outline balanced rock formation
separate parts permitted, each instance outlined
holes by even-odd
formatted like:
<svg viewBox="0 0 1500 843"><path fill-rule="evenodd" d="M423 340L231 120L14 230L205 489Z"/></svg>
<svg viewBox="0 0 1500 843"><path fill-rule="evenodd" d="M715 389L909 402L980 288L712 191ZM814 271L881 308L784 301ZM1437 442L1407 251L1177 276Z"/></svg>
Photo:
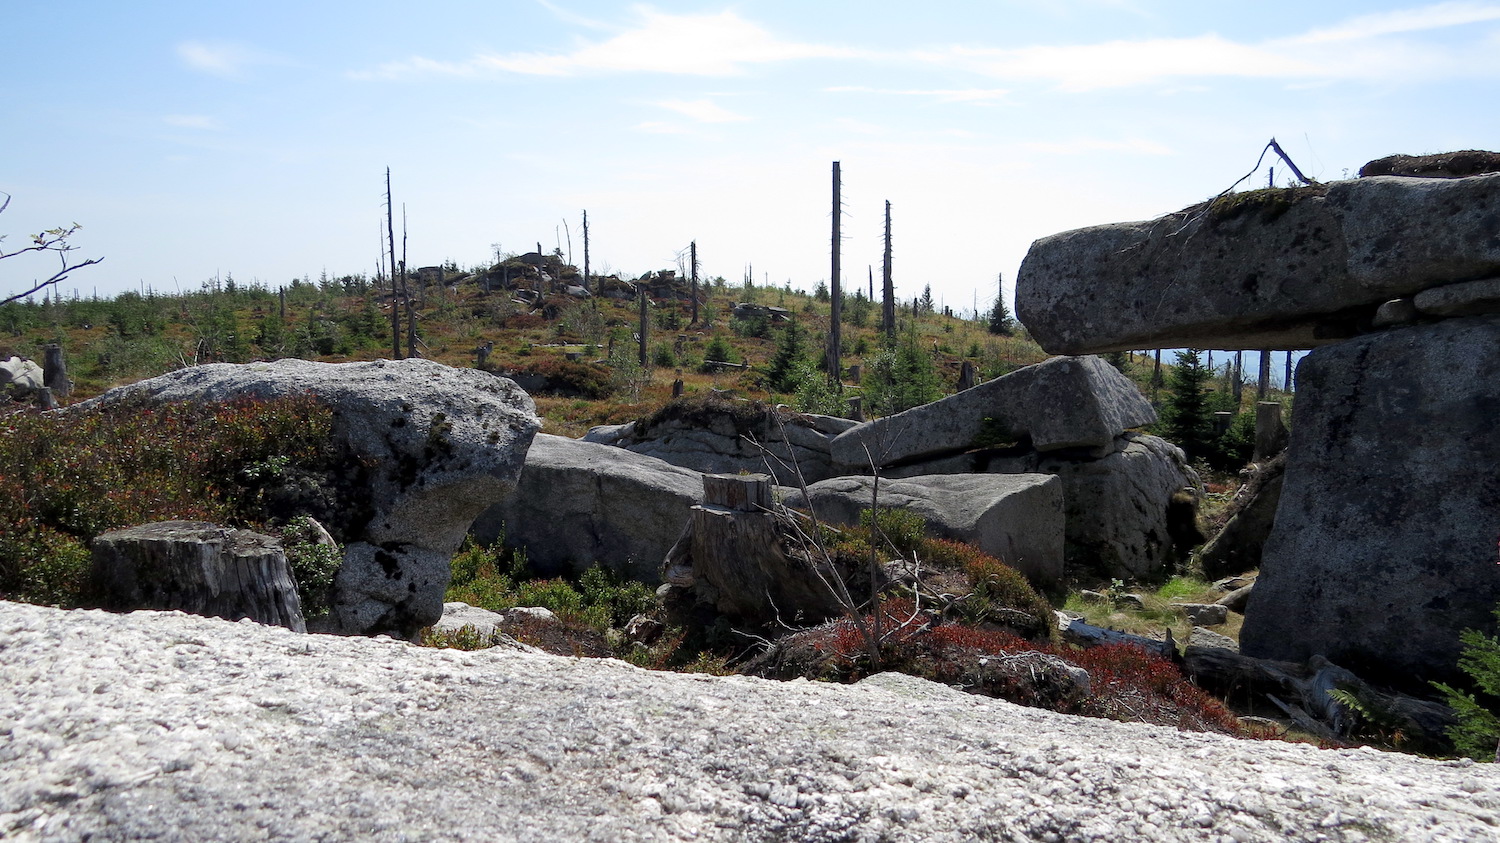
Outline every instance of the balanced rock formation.
<svg viewBox="0 0 1500 843"><path fill-rule="evenodd" d="M1500 275L1500 237L1496 236L1496 214L1500 212L1500 172L1458 179L1381 176L1320 185L1232 194L1155 220L1107 225L1056 234L1034 242L1018 274L1016 312L1033 336L1050 353L1074 354L1161 347L1305 349L1345 340L1369 328L1380 304L1435 287Z"/></svg>
<svg viewBox="0 0 1500 843"><path fill-rule="evenodd" d="M368 468L367 502L374 514L363 524L326 524L350 540L334 584L333 622L338 631L369 634L386 633L409 637L441 616L443 594L450 577L450 560L476 517L491 503L506 496L517 480L526 451L539 425L532 400L511 381L474 370L458 369L422 359L335 364L288 359L268 363L207 365L184 369L109 391L93 402L112 402L141 398L163 401L217 401L242 396L266 397L311 394L328 403L335 413L334 436L350 455Z"/></svg>
<svg viewBox="0 0 1500 843"><path fill-rule="evenodd" d="M301 632L307 631L301 604L289 563L278 539L246 530L232 529L205 522L166 521L106 532L96 537L92 545L92 585L103 608L121 611L144 609L176 610L231 620L248 619Z"/></svg>
<svg viewBox="0 0 1500 843"><path fill-rule="evenodd" d="M907 510L923 517L931 534L972 544L1021 572L1038 590L1057 587L1063 576L1064 525L1063 482L1049 475L952 474L920 476L878 482L878 505ZM807 486L806 495L794 489L783 500L787 506L811 510L820 521L841 524L858 524L861 512L870 509L876 481L872 476L849 476L822 481Z"/></svg>
<svg viewBox="0 0 1500 843"><path fill-rule="evenodd" d="M1500 602L1500 567L1496 563L1496 514L1500 512L1500 423L1500 388L1493 373L1500 369L1500 314L1390 330L1310 353L1298 368L1299 389L1279 509L1261 557L1261 576L1250 599L1241 641L1245 654L1298 662L1318 653L1370 679L1406 688L1456 676L1460 629L1494 629L1493 611Z"/></svg>
<svg viewBox="0 0 1500 843"><path fill-rule="evenodd" d="M754 403L710 397L676 402L649 418L624 424L594 427L583 437L584 441L616 446L703 473L770 473L780 484L796 484L799 470L805 482L815 482L835 475L830 454L833 438L856 425L855 421L813 414L799 414Z"/></svg>
<svg viewBox="0 0 1500 843"><path fill-rule="evenodd" d="M854 685L681 674L638 669L617 660L564 658L503 648L472 652L426 649L391 640L298 635L278 628L155 612L115 615L0 603L0 709L5 763L0 764L0 838L17 841L240 840L799 840L1118 840L1304 843L1377 839L1461 843L1493 839L1500 820L1500 780L1483 765L1364 750L1323 750L1304 744L1251 740L1064 715L970 694L912 677L883 673Z"/></svg>
<svg viewBox="0 0 1500 843"><path fill-rule="evenodd" d="M538 433L526 455L524 468L514 490L485 510L473 524L473 534L488 543L502 536L508 545L525 548L531 566L540 573L578 574L596 562L628 579L659 583L661 562L687 520L692 507L702 499L702 473L621 448Z"/></svg>

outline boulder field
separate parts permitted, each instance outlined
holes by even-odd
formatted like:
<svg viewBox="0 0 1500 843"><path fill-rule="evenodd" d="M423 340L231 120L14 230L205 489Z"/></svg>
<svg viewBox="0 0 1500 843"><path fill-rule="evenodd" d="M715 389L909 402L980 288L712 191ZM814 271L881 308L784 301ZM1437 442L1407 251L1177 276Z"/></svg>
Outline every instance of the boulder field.
<svg viewBox="0 0 1500 843"><path fill-rule="evenodd" d="M0 838L18 841L239 840L882 840L1421 841L1471 843L1500 835L1500 780L1490 765L1227 737L1062 715L968 694L916 678L883 673L851 686L644 671L614 660L573 659L505 649L470 652L424 649L391 639L296 634L281 628L158 612L119 615L0 603Z"/></svg>

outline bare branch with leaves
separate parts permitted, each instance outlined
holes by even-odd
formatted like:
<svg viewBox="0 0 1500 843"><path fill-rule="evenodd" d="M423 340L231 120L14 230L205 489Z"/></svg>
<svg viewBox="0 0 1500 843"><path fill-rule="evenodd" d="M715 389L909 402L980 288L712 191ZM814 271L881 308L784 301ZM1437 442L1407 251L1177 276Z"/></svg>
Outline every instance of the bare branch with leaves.
<svg viewBox="0 0 1500 843"><path fill-rule="evenodd" d="M76 222L69 226L57 227L30 236L31 244L12 251L6 251L3 246L4 236L0 234L0 261L29 253L51 252L57 255L62 268L44 280L34 282L30 288L0 300L0 305L7 304L30 296L67 278L70 273L81 268L100 263L104 258L96 258L70 264L68 253L77 250L67 239L82 227ZM0 204L0 214L8 209L12 196L4 193L4 200Z"/></svg>

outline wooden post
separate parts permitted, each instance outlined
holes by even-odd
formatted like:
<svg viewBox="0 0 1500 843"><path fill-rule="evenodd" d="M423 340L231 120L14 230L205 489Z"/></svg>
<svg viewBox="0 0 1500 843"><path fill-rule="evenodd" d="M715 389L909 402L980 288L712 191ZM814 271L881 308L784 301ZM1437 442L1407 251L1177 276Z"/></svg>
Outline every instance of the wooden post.
<svg viewBox="0 0 1500 843"><path fill-rule="evenodd" d="M840 383L841 364L840 359L841 332L840 327L842 298L841 283L841 185L840 162L834 161L832 167L832 248L831 271L831 310L829 332L827 340L827 371L830 382L837 387Z"/></svg>
<svg viewBox="0 0 1500 843"><path fill-rule="evenodd" d="M679 377L674 380L672 390L672 396L674 399L683 396L685 385L683 379Z"/></svg>
<svg viewBox="0 0 1500 843"><path fill-rule="evenodd" d="M62 347L54 343L44 346L43 384L49 388L54 399L65 399L71 394L71 383L68 378Z"/></svg>
<svg viewBox="0 0 1500 843"><path fill-rule="evenodd" d="M848 374L850 381L856 385L861 384L862 374L862 366L859 364L854 364L849 367Z"/></svg>
<svg viewBox="0 0 1500 843"><path fill-rule="evenodd" d="M896 308L892 272L891 209L891 201L885 200L884 233L883 283L882 326L887 338L893 340L895 336L895 314Z"/></svg>

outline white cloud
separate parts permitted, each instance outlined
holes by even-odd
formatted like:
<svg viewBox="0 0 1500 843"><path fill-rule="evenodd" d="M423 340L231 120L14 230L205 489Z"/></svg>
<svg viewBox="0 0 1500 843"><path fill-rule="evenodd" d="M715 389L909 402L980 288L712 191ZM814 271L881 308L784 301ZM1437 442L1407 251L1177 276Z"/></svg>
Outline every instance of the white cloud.
<svg viewBox="0 0 1500 843"><path fill-rule="evenodd" d="M214 118L202 115L168 115L162 119L167 124L175 127L208 131L222 131L222 125Z"/></svg>
<svg viewBox="0 0 1500 843"><path fill-rule="evenodd" d="M192 69L224 77L235 78L243 76L249 67L256 65L287 64L284 59L241 45L227 42L185 41L177 45L176 51L180 59Z"/></svg>
<svg viewBox="0 0 1500 843"><path fill-rule="evenodd" d="M1007 89L989 88L955 89L884 89L859 86L838 86L823 89L828 93L863 93L881 95L923 97L933 98L941 102L977 102L1004 98L1011 92Z"/></svg>
<svg viewBox="0 0 1500 843"><path fill-rule="evenodd" d="M701 122L710 123L746 122L749 118L724 108L709 100L702 99L693 101L673 100L656 102L655 105L673 111Z"/></svg>
<svg viewBox="0 0 1500 843"><path fill-rule="evenodd" d="M812 58L850 58L861 54L857 51L839 47L784 41L728 9L715 14L672 15L643 6L636 8L637 25L603 41L585 43L570 52L541 52L480 55L460 63L439 62L419 57L385 65L373 73L353 74L359 77L391 77L417 72L469 75L483 71L550 76L571 76L601 73L653 73L708 76L730 76L744 74L750 66Z"/></svg>

